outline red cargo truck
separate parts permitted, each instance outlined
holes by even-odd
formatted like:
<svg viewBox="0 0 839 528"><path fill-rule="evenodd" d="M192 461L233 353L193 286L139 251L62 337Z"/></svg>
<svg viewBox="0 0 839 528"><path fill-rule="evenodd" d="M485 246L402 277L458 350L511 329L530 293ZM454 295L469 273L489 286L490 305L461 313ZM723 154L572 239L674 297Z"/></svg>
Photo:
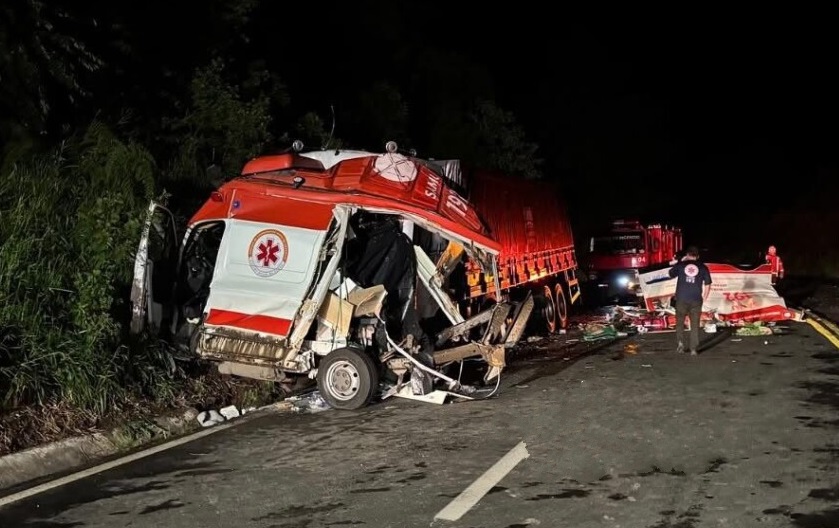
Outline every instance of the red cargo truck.
<svg viewBox="0 0 839 528"><path fill-rule="evenodd" d="M550 332L567 327L569 307L580 299L580 288L576 273L578 266L573 240L573 233L559 187L550 181L517 178L497 172L476 170L460 170L457 160L431 162L469 201L475 208L493 239L500 243L502 249L498 257L498 275L502 296L519 299L532 291L536 304L532 326ZM478 264L470 263L466 269L469 288L467 296L469 311L478 310L484 301L496 297L491 276L482 278Z"/></svg>

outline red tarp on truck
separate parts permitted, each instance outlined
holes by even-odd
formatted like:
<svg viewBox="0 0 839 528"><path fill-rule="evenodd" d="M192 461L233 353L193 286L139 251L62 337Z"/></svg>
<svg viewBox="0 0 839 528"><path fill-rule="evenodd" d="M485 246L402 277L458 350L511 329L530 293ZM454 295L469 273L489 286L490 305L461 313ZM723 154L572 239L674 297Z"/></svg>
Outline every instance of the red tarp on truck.
<svg viewBox="0 0 839 528"><path fill-rule="evenodd" d="M525 180L484 172L469 173L470 200L483 220L490 229L492 237L503 245L499 260L573 247L573 235L569 220L557 186L543 180Z"/></svg>

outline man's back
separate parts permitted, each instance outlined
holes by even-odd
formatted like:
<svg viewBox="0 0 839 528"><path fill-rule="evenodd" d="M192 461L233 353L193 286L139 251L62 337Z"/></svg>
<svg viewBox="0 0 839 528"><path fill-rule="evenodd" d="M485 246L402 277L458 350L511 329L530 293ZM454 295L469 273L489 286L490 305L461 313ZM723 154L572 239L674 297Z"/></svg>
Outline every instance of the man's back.
<svg viewBox="0 0 839 528"><path fill-rule="evenodd" d="M677 301L699 302L703 302L703 285L712 283L709 268L702 262L698 260L690 259L678 263L671 268L669 276L677 278L676 292L675 295Z"/></svg>
<svg viewBox="0 0 839 528"><path fill-rule="evenodd" d="M699 261L699 251L694 245L688 248L686 256L669 270L669 276L677 279L675 298L677 352L684 352L684 322L687 315L690 320L690 351L693 356L698 355L699 338L698 333L702 308L706 296L710 293L711 277L709 268L703 263Z"/></svg>

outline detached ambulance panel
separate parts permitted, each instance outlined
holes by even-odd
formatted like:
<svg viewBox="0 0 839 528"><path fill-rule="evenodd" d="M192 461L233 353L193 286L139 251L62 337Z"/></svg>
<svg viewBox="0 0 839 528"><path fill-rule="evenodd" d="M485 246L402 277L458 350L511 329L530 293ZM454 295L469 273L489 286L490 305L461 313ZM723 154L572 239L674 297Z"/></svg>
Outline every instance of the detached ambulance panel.
<svg viewBox="0 0 839 528"><path fill-rule="evenodd" d="M771 265L762 265L750 270L745 270L726 264L707 263L713 281L709 296L703 307L705 318L711 318L714 314L719 320L734 323L744 323L758 321L769 322L801 319L800 313L786 306L784 299L778 294L771 282ZM669 268L640 274L641 288L645 301L646 308L651 311L656 311L670 308L671 299L675 294L676 280L669 277Z"/></svg>

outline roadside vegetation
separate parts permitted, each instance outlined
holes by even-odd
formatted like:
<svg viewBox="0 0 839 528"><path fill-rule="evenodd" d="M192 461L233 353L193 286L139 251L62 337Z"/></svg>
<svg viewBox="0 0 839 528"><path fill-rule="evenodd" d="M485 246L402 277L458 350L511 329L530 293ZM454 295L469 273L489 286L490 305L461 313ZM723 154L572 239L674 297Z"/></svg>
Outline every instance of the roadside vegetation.
<svg viewBox="0 0 839 528"><path fill-rule="evenodd" d="M527 141L514 116L495 105L490 93L472 92L440 101L450 110L423 132L416 131L423 112L411 113L402 88L377 79L362 87L337 116L341 121L368 114L376 117L331 131L332 111L295 106L282 79L267 70L258 55L232 51L237 47L236 34L257 2L211 1L216 28L207 46L193 52L191 75L171 75L182 64L153 62L134 33L130 14L123 15L122 24L99 22L73 9L18 0L0 9L0 65L4 71L0 97L0 385L0 455L59 438L153 418L155 414L228 405L255 406L283 396L275 385L221 376L205 365L176 360L163 345L147 339L128 339L129 297L134 257L148 201L166 192L178 218L186 219L216 185L237 172L248 158L288 147L293 139L301 139L310 149L345 144L379 150L389 138L411 146L423 143L411 136L444 137L432 131L457 130L459 136L435 147L445 156L465 152L471 162L539 177L536 145ZM113 57L112 48L99 41L94 27L112 27L124 55ZM133 68L143 73L141 79L125 73ZM431 68L445 63L429 57Z"/></svg>

